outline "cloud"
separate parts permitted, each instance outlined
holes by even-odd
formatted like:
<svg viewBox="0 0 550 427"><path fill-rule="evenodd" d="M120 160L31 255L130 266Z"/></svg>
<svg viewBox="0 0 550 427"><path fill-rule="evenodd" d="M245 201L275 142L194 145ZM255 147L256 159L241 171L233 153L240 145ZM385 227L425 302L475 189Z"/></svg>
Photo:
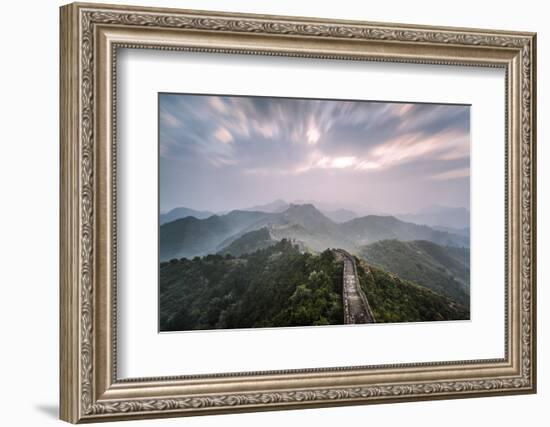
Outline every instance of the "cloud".
<svg viewBox="0 0 550 427"><path fill-rule="evenodd" d="M161 126L166 126L170 128L178 128L182 125L181 121L174 116L170 113L166 111L162 111L164 112L161 112Z"/></svg>
<svg viewBox="0 0 550 427"><path fill-rule="evenodd" d="M456 169L433 175L430 178L434 180L449 180L453 179L466 178L470 176L470 168L468 167L466 168Z"/></svg>
<svg viewBox="0 0 550 427"><path fill-rule="evenodd" d="M229 143L233 141L233 137L231 133L225 128L224 127L220 127L214 134L215 138L224 143Z"/></svg>
<svg viewBox="0 0 550 427"><path fill-rule="evenodd" d="M163 159L181 164L182 179L189 179L185 171L198 169L222 180L228 175L249 179L252 174L275 186L282 176L301 177L328 171L332 174L357 174L371 177L375 174L397 179L405 173L409 183L430 180L439 182L469 176L469 169L464 166L470 155L470 110L469 106L429 104L276 98L262 97L160 94L160 139L161 169Z"/></svg>
<svg viewBox="0 0 550 427"><path fill-rule="evenodd" d="M225 113L227 112L227 108L224 101L219 97L215 96L211 96L208 100L209 105L216 111L220 113Z"/></svg>

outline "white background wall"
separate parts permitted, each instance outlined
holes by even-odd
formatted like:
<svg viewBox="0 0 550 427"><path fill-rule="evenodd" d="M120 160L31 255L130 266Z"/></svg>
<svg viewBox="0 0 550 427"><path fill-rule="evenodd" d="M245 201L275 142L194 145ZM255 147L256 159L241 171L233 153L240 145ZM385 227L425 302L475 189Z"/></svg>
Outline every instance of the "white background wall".
<svg viewBox="0 0 550 427"><path fill-rule="evenodd" d="M2 6L0 88L0 201L0 323L1 327L0 378L1 424L33 426L59 425L57 418L58 386L58 128L58 6L63 4L56 0L5 2ZM550 339L546 336L550 318L548 308L550 293L545 286L550 278L550 267L546 260L550 253L549 227L550 199L547 188L550 177L550 151L545 143L550 128L542 118L550 116L550 102L546 76L550 75L550 30L543 2L532 0L487 2L464 0L460 2L388 0L383 2L279 0L263 1L231 0L133 1L133 4L349 19L534 31L538 32L538 101L539 209L538 241L539 258L538 285L539 319L538 323L539 379L539 395L484 398L446 401L245 414L156 421L129 422L123 425L251 426L310 425L329 426L347 423L368 425L456 426L495 425L502 426L523 425L536 426L547 425L550 379L548 372Z"/></svg>

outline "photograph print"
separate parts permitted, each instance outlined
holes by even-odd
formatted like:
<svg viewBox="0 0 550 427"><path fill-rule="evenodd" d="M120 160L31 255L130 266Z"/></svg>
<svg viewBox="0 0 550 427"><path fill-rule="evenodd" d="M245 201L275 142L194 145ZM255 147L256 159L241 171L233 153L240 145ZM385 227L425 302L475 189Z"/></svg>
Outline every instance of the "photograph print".
<svg viewBox="0 0 550 427"><path fill-rule="evenodd" d="M470 320L470 105L196 94L160 93L158 97L159 123L159 328L160 332L225 329Z"/></svg>

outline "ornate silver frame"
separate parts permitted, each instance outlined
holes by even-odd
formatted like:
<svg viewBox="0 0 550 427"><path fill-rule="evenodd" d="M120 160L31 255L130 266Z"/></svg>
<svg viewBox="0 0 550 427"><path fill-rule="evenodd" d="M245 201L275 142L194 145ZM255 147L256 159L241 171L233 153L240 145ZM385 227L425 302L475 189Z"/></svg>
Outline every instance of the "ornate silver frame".
<svg viewBox="0 0 550 427"><path fill-rule="evenodd" d="M89 4L73 4L61 7L61 30L60 133L61 137L60 350L61 418L71 423L266 410L528 393L536 391L535 281L536 277L535 69L536 35L531 33L360 22ZM283 371L168 378L116 379L116 277L115 152L116 52L119 47L160 49L397 62L502 67L506 72L506 177L506 326L505 355L504 359Z"/></svg>

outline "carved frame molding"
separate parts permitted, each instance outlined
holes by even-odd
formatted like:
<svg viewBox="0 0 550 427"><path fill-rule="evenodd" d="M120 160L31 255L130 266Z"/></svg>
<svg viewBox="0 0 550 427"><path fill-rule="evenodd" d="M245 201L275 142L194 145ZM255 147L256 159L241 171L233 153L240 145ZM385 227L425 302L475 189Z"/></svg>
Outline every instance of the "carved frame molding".
<svg viewBox="0 0 550 427"><path fill-rule="evenodd" d="M61 323L61 419L76 422L350 404L356 404L532 392L536 390L535 289L535 199L535 34L495 31L281 17L85 4L73 4L61 7ZM504 67L507 74L507 100L506 235L507 253L506 358L499 360L450 362L373 367L359 367L178 378L150 378L122 381L116 379L116 285L116 228L116 187L113 176L116 172L116 153L113 148L116 131L116 49L122 47L292 56L339 59ZM264 378L273 379L266 387Z"/></svg>

